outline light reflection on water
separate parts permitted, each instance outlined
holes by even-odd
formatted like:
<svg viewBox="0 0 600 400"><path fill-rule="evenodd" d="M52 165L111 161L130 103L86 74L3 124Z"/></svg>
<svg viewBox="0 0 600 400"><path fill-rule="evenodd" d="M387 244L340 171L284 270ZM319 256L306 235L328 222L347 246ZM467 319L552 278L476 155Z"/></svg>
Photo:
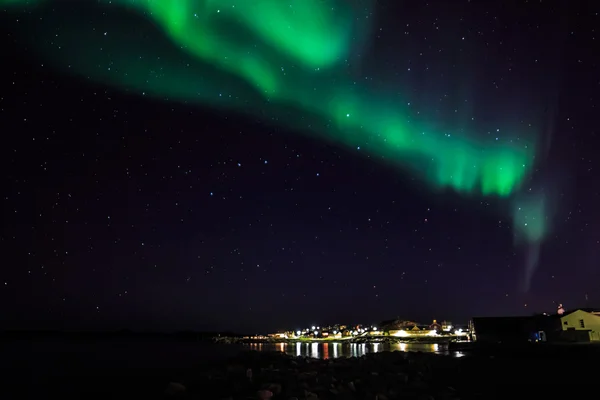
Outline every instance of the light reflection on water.
<svg viewBox="0 0 600 400"><path fill-rule="evenodd" d="M278 351L283 352L289 355L325 359L343 357L360 357L370 353L375 353L385 351L424 352L451 355L457 357L461 357L465 354L456 351L452 352L448 350L447 344L427 343L398 343L394 344L386 343L353 343L331 342L297 342L295 343L256 343L244 345L247 349L258 351Z"/></svg>

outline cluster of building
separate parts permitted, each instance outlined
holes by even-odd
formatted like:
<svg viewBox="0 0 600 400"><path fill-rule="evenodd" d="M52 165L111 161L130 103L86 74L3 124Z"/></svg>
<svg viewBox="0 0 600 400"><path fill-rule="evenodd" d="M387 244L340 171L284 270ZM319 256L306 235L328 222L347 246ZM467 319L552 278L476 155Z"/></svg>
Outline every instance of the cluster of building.
<svg viewBox="0 0 600 400"><path fill-rule="evenodd" d="M363 338L392 337L413 339L432 337L465 339L483 343L551 342L600 342L600 309L580 308L566 311L563 306L559 305L557 312L552 314L547 313L529 316L507 317L476 317L465 326L454 326L450 321L433 322L429 324L419 324L413 321L396 319L383 322L377 325L360 324L356 325L337 324L325 326L315 325L296 330L282 331L265 335L258 335L244 338L254 340L292 340L337 339L341 340L357 338Z"/></svg>
<svg viewBox="0 0 600 400"><path fill-rule="evenodd" d="M278 339L325 338L339 339L367 335L379 335L382 333L377 326L371 325L363 325L361 324L352 326L341 324L334 324L336 325L321 326L315 325L301 329L268 334L267 338Z"/></svg>
<svg viewBox="0 0 600 400"><path fill-rule="evenodd" d="M467 336L469 332L467 327L454 326L450 321L443 321L439 323L435 319L430 325L421 325L411 321L394 320L386 326L386 331L390 337L391 336L405 338L416 338L426 336Z"/></svg>
<svg viewBox="0 0 600 400"><path fill-rule="evenodd" d="M378 325L368 325L364 324L352 325L339 324L324 326L315 325L301 329L277 332L266 335L259 335L248 338L250 339L261 340L272 339L270 340L283 339L348 339L360 337L395 336L404 338L451 335L464 336L468 335L468 329L453 326L451 322L447 321L443 321L439 323L435 320L430 324L419 324L413 321L401 320L397 319L395 320L385 321Z"/></svg>
<svg viewBox="0 0 600 400"><path fill-rule="evenodd" d="M478 342L497 343L538 342L600 342L600 309L580 308L567 311L560 305L556 314L544 314L522 317L491 317L473 318L472 338Z"/></svg>

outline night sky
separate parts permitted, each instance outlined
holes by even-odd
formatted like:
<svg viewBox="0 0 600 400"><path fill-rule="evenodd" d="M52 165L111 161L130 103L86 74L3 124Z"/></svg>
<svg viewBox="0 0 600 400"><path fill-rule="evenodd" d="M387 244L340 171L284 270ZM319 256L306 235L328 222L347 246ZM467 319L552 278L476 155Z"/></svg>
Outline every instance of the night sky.
<svg viewBox="0 0 600 400"><path fill-rule="evenodd" d="M0 283L0 327L38 329L188 329L250 332L347 322L375 323L397 317L427 322L434 319L465 323L471 316L524 314L600 303L600 172L598 111L600 106L600 3L593 1L332 1L266 0L180 1L181 7L121 7L130 1L52 2L0 1L1 66L0 103L2 219ZM497 179L463 173L466 164L500 166L512 171ZM291 23L272 10L274 2L299 10ZM284 37L279 26L294 30ZM212 11L230 18L223 23Z"/></svg>

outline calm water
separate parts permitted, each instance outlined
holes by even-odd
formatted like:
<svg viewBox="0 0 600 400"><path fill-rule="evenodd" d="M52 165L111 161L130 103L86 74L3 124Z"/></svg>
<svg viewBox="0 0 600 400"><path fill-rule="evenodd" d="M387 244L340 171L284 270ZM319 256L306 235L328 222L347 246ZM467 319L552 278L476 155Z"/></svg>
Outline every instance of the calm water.
<svg viewBox="0 0 600 400"><path fill-rule="evenodd" d="M290 355L325 359L343 357L360 357L370 353L375 353L385 351L391 351L428 352L442 354L450 354L459 357L464 355L459 352L449 352L447 344L415 343L400 343L396 344L378 343L352 343L331 342L327 343L290 343L268 344L253 344L245 345L244 347L251 350L264 351L280 351Z"/></svg>

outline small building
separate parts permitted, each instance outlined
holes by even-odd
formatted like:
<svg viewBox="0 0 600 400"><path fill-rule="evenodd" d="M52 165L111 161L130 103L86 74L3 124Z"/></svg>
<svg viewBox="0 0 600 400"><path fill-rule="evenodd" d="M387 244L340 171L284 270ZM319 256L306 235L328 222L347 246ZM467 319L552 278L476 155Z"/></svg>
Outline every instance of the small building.
<svg viewBox="0 0 600 400"><path fill-rule="evenodd" d="M432 323L428 328L430 330L434 330L438 332L441 332L443 329L443 325L437 322L438 321L434 319Z"/></svg>
<svg viewBox="0 0 600 400"><path fill-rule="evenodd" d="M279 332L275 333L271 333L266 336L271 339L286 339L288 338L288 334L285 332Z"/></svg>
<svg viewBox="0 0 600 400"><path fill-rule="evenodd" d="M591 341L595 342L600 341L600 312L592 310L581 309L577 309L572 311L563 313L560 317L563 337L567 340L572 341Z"/></svg>
<svg viewBox="0 0 600 400"><path fill-rule="evenodd" d="M446 332L451 332L453 331L455 327L453 325L451 321L442 321L441 326L442 330Z"/></svg>
<svg viewBox="0 0 600 400"><path fill-rule="evenodd" d="M436 336L437 334L436 330L432 330L427 326L421 328L416 325L409 329L389 330L389 336L401 337L406 338L413 337L415 338L419 337L432 336Z"/></svg>

